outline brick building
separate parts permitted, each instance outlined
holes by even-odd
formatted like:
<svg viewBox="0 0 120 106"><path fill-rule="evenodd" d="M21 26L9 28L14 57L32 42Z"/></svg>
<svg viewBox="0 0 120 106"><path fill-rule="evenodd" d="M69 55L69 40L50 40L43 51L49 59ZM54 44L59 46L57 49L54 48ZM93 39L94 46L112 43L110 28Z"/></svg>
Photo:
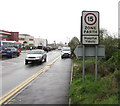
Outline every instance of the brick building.
<svg viewBox="0 0 120 106"><path fill-rule="evenodd" d="M18 43L19 39L19 32L13 32L2 30L0 30L0 40L11 41L17 41Z"/></svg>

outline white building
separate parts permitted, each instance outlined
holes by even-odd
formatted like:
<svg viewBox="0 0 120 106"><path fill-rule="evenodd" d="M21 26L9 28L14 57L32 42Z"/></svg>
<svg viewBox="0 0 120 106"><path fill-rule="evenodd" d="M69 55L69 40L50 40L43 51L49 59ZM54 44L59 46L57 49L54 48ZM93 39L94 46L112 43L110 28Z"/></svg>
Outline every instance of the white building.
<svg viewBox="0 0 120 106"><path fill-rule="evenodd" d="M35 38L34 39L34 44L37 48L37 46L42 46L40 45L44 46L47 46L48 42L47 39Z"/></svg>
<svg viewBox="0 0 120 106"><path fill-rule="evenodd" d="M27 45L34 45L34 37L27 34L19 34L19 41L22 45L26 46Z"/></svg>

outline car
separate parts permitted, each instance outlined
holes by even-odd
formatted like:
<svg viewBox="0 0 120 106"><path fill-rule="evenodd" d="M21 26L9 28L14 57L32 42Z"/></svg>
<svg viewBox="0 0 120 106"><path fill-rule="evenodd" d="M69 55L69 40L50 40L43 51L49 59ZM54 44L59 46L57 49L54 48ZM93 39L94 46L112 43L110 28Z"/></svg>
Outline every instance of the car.
<svg viewBox="0 0 120 106"><path fill-rule="evenodd" d="M60 46L59 45L58 50L61 50L62 47Z"/></svg>
<svg viewBox="0 0 120 106"><path fill-rule="evenodd" d="M72 56L71 55L71 51L70 47L63 47L61 53L62 51L61 56L61 58L68 57Z"/></svg>
<svg viewBox="0 0 120 106"><path fill-rule="evenodd" d="M12 58L16 57L20 55L20 52L18 51L19 50L14 47L8 47L6 48L2 48L2 50L0 52L1 55L7 57L11 57Z"/></svg>
<svg viewBox="0 0 120 106"><path fill-rule="evenodd" d="M53 48L50 46L46 46L47 51L51 51Z"/></svg>
<svg viewBox="0 0 120 106"><path fill-rule="evenodd" d="M51 51L52 49L52 47L50 46L38 46L37 49L41 49L47 52Z"/></svg>
<svg viewBox="0 0 120 106"><path fill-rule="evenodd" d="M40 49L36 50L31 50L26 56L25 60L25 64L26 66L29 62L33 63L34 62L38 62L43 63L41 62L46 62L47 57L47 53L43 50Z"/></svg>

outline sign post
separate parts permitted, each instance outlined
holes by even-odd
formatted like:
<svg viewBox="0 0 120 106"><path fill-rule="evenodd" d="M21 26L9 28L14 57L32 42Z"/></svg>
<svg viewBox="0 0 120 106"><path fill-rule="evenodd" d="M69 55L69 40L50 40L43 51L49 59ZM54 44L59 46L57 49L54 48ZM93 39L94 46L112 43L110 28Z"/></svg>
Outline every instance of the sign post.
<svg viewBox="0 0 120 106"><path fill-rule="evenodd" d="M97 77L98 69L98 64L97 59L98 61L98 54L97 56L98 52L97 54L98 50L97 51L98 48L96 44L95 49L96 49L95 53L96 51L95 56L95 81L97 81Z"/></svg>
<svg viewBox="0 0 120 106"><path fill-rule="evenodd" d="M99 12L97 11L82 11L81 22L81 39L82 45L78 45L74 51L75 54L77 58L82 57L83 61L82 77L83 83L85 80L85 57L95 57L95 81L97 81L98 67L98 57L105 57L105 49L104 45L99 45Z"/></svg>
<svg viewBox="0 0 120 106"><path fill-rule="evenodd" d="M85 45L90 45L95 46L95 81L97 81L97 46L99 43L99 12L97 11L83 11L82 14L82 34L81 34L82 36L81 41L82 39L82 44ZM85 58L83 53L83 61L85 61ZM84 50L85 46L84 48L83 46L83 52ZM83 68L83 72L85 71ZM84 63L83 65L85 65Z"/></svg>
<svg viewBox="0 0 120 106"><path fill-rule="evenodd" d="M81 45L79 45L75 48L74 53L78 59L82 57L83 57L82 60L83 60L82 63L83 67L82 68L82 79L84 83L85 79L85 57L95 57L95 81L97 81L98 71L98 60L97 62L98 58L98 57L103 58L105 57L105 46L103 45L89 46Z"/></svg>
<svg viewBox="0 0 120 106"><path fill-rule="evenodd" d="M83 70L82 74L83 72L82 77L84 83L85 80L85 46L83 44Z"/></svg>

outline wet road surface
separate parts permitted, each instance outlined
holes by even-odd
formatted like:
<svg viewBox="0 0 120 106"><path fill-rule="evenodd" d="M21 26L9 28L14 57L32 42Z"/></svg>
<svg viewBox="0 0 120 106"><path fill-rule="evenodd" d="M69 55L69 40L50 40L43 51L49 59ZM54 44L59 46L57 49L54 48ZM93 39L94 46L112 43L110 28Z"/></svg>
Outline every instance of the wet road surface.
<svg viewBox="0 0 120 106"><path fill-rule="evenodd" d="M47 62L41 64L37 63L39 64L33 64L25 65L24 62L26 54L27 53L21 53L21 55L20 56L16 58L4 59L0 61L1 66L0 67L2 69L0 79L1 82L2 80L2 88L1 86L0 91L2 91L2 95L6 94L8 92L17 86L24 81L29 77L31 76L38 71L47 64L60 55L60 51L50 51L52 52L48 52L47 54L48 58L47 56Z"/></svg>
<svg viewBox="0 0 120 106"><path fill-rule="evenodd" d="M12 104L68 104L69 102L68 91L69 91L71 72L71 59L60 59L55 63L47 70L43 73L36 79L21 93L16 97L15 97L11 103Z"/></svg>
<svg viewBox="0 0 120 106"><path fill-rule="evenodd" d="M13 104L68 104L69 101L67 100L69 99L68 94L70 81L71 67L71 59L68 58L64 59L59 58L53 65L39 76L31 83L26 88L26 89L13 99L8 103ZM49 52L48 55L47 61L46 63L38 64L34 64L24 65L24 60L26 53L22 53L20 57L0 61L0 62L2 65L2 77L0 77L0 81L2 78L2 91L3 95L9 91L17 86L29 77L38 71L49 63L54 59L60 55L60 51L51 51L53 52ZM6 63L7 65L4 64Z"/></svg>

